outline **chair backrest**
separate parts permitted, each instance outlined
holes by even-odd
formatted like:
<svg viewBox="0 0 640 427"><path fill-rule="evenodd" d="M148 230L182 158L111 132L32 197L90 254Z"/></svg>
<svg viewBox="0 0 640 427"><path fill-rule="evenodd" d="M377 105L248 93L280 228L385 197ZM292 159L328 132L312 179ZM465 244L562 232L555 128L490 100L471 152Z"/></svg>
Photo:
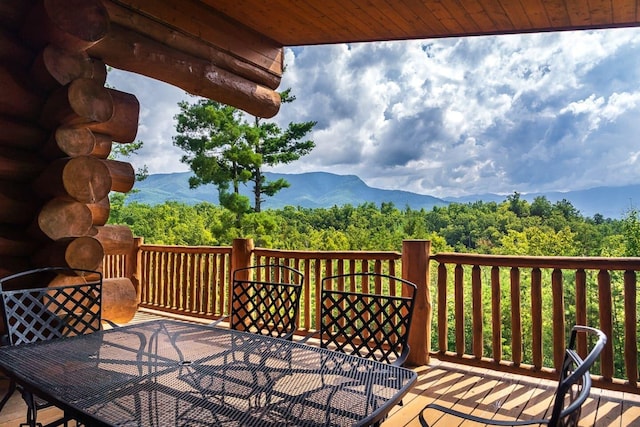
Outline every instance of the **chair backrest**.
<svg viewBox="0 0 640 427"><path fill-rule="evenodd" d="M603 350L607 340L606 336L601 330L576 324L572 329L569 343L566 349L558 386L554 400L549 426L576 426L580 417L582 405L590 394L591 384L590 368ZM583 360L575 349L577 333L584 333L588 336L595 336L596 341L587 355Z"/></svg>
<svg viewBox="0 0 640 427"><path fill-rule="evenodd" d="M416 285L406 280L391 275L372 273L353 273L326 277L322 279L320 342L322 347L402 366L409 353L408 340L415 301ZM384 290L384 293L367 291L370 286L375 289ZM399 283L401 291L396 291Z"/></svg>
<svg viewBox="0 0 640 427"><path fill-rule="evenodd" d="M304 276L300 271L285 265L274 265L258 265L234 270L233 276L233 294L230 325L231 328L281 338L291 339L297 328L297 320L299 309L299 303Z"/></svg>
<svg viewBox="0 0 640 427"><path fill-rule="evenodd" d="M19 273L0 279L0 307L5 324L8 345L16 345L90 333L101 330L101 318L102 274L97 271L59 267L48 267ZM31 287L15 289L12 285L14 281L21 284L29 283Z"/></svg>

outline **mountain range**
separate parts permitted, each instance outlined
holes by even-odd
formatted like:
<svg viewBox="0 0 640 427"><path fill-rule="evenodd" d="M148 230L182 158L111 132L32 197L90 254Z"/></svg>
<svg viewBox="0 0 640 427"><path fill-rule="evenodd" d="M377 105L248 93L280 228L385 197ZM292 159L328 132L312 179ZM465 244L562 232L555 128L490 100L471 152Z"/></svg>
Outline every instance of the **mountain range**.
<svg viewBox="0 0 640 427"><path fill-rule="evenodd" d="M266 179L270 181L282 178L290 183L290 187L283 189L271 198L267 196L262 209L277 209L287 206L298 206L308 208L325 208L350 204L354 206L369 202L378 206L383 202L391 202L400 209L408 206L415 210L423 208L430 211L434 206L446 206L451 203L468 203L478 201L502 203L509 195L489 193L459 197L448 197L440 198L399 190L387 190L370 187L355 175L340 175L323 172L314 172L298 174L283 174L266 172ZM565 192L521 193L520 197L530 202L537 196L544 196L552 203L566 199L584 216L589 218L598 213L608 218L619 219L640 199L640 184L619 187L600 187L583 190ZM190 189L188 182L191 172L181 172L166 174L152 174L142 181L136 183L136 192L127 195L127 203L136 202L153 205L169 201L191 204L206 202L218 204L218 189L210 184ZM252 198L251 187L241 186L241 193Z"/></svg>

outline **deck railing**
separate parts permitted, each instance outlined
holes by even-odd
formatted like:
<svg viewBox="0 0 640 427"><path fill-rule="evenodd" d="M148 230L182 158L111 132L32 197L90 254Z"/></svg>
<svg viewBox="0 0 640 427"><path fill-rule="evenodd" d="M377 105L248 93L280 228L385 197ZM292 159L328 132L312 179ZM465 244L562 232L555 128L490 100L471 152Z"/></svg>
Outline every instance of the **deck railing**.
<svg viewBox="0 0 640 427"><path fill-rule="evenodd" d="M228 314L231 274L234 269L253 264L284 264L302 271L305 276L299 323L300 334L317 329L319 320L318 296L322 277L349 272L372 271L401 276L419 285L416 313L410 343L412 350L408 362L415 365L426 363L429 357L537 377L554 378L559 367L568 332L573 324L584 324L602 329L610 339L594 371L594 380L597 386L640 394L638 383L638 312L636 271L640 270L640 258L522 257L450 253L430 254L428 241L404 241L402 252L323 251L315 252L254 248L251 240L237 239L231 247L196 247L145 245L140 241L135 253L127 256L108 256L104 264L105 277L130 276L138 288L141 306L169 312L212 319ZM379 289L374 282L370 290L394 293L398 289ZM586 352L587 343L578 342L579 351ZM365 292L369 289L353 289ZM338 283L331 286L346 286Z"/></svg>
<svg viewBox="0 0 640 427"><path fill-rule="evenodd" d="M600 328L607 335L608 341L599 361L592 371L599 386L614 389L638 392L638 312L636 271L640 270L640 258L591 258L502 256L452 253L440 253L430 258L437 263L434 328L437 336L434 355L441 359L541 377L555 378L555 373L561 366L564 346L571 327L576 323ZM577 349L584 355L587 351L587 343L583 338L577 342Z"/></svg>

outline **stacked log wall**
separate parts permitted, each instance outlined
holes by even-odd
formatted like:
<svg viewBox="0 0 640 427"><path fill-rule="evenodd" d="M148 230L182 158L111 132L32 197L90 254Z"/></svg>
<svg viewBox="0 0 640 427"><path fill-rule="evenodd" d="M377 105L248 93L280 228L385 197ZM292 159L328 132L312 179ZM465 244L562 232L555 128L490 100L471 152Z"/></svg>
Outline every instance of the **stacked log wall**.
<svg viewBox="0 0 640 427"><path fill-rule="evenodd" d="M104 255L112 251L124 251L133 248L133 236L128 227L106 225L109 214L109 191L128 192L133 186L135 174L131 164L107 159L113 143L132 143L138 128L139 106L136 96L105 87L107 71L105 63L87 53L88 49L107 35L110 27L109 15L100 0L8 0L0 6L0 131L0 278L30 268L61 266L100 271ZM110 310L119 316L118 321L126 321L121 313L131 313L133 290L126 290L126 280L114 281L115 290L109 290L109 281L105 281L105 294L110 296ZM46 284L34 283L20 285L38 287Z"/></svg>

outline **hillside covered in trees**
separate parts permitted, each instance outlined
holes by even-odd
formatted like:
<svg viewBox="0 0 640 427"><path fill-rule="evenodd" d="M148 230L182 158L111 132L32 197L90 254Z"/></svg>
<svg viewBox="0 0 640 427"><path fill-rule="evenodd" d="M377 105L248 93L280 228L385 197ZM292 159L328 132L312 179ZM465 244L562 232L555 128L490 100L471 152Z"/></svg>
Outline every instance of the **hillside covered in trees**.
<svg viewBox="0 0 640 427"><path fill-rule="evenodd" d="M243 215L239 228L235 226L235 216L229 211L219 206L207 203L193 205L171 202L151 206L134 202L125 204L122 196L112 198L110 223L129 225L136 236L144 237L146 243L178 245L229 245L235 237L252 237L258 247L305 250L400 250L403 239L430 239L435 252L449 251L520 255L607 256L637 256L640 252L640 229L637 212L631 208L622 220L607 219L599 215L589 218L582 216L568 200L552 203L542 196L528 202L515 192L502 202L478 202L417 210L399 208L392 203L335 206L331 208L315 208L287 207Z"/></svg>

